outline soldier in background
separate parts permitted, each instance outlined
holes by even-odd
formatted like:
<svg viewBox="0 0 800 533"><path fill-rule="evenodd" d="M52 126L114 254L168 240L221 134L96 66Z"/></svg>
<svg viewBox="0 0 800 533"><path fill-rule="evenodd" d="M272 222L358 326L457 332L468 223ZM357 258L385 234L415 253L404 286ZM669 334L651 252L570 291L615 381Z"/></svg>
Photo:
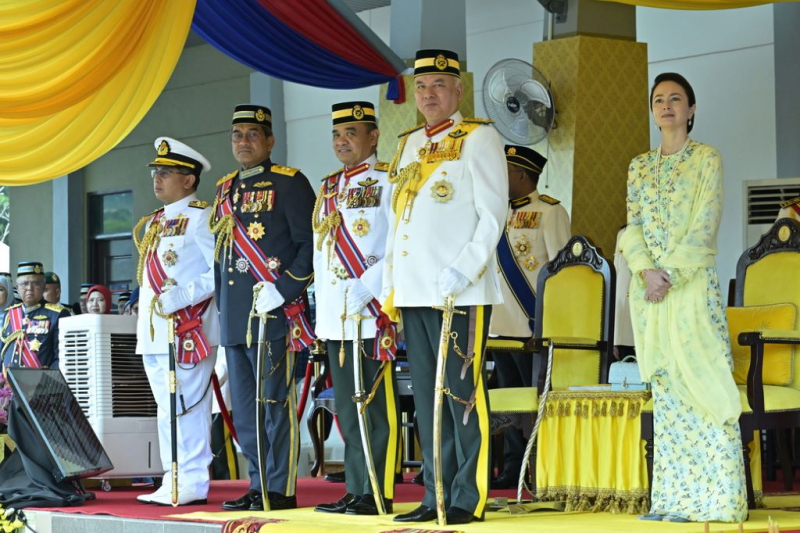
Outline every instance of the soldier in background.
<svg viewBox="0 0 800 533"><path fill-rule="evenodd" d="M490 330L492 336L526 341L533 336L534 328L537 279L543 265L554 258L571 237L571 226L568 214L559 201L538 191L539 178L548 160L530 147L506 145L505 150L509 180L509 204L505 231L498 248L498 260L503 275L501 282L504 304L494 306ZM493 356L499 388L533 386L533 353L506 353L494 352ZM503 489L517 486L524 450L527 442L520 428L507 428L504 434L504 469L491 484L492 489Z"/></svg>

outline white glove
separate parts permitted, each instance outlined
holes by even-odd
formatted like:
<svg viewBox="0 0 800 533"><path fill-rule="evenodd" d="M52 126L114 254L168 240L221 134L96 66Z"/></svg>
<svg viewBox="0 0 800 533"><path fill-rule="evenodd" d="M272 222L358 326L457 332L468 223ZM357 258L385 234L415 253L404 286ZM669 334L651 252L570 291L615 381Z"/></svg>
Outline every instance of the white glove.
<svg viewBox="0 0 800 533"><path fill-rule="evenodd" d="M256 300L256 311L260 314L268 313L273 310L282 305L285 301L283 297L272 282L260 282L261 289Z"/></svg>
<svg viewBox="0 0 800 533"><path fill-rule="evenodd" d="M470 283L469 279L452 267L446 267L440 274L438 282L440 293L443 298L446 298L452 295L456 296L464 291Z"/></svg>
<svg viewBox="0 0 800 533"><path fill-rule="evenodd" d="M164 292L159 296L162 306L164 314L172 314L188 305L188 304L184 296L185 291L183 291L181 287L173 287L169 290Z"/></svg>
<svg viewBox="0 0 800 533"><path fill-rule="evenodd" d="M372 294L360 280L356 279L347 291L346 302L346 307L348 315L354 315L360 313L373 298Z"/></svg>

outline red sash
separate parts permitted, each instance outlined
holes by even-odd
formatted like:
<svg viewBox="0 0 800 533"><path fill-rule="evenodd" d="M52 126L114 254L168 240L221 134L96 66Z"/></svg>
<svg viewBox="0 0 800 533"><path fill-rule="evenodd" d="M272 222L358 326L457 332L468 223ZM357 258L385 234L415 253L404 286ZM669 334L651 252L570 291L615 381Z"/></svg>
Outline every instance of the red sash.
<svg viewBox="0 0 800 533"><path fill-rule="evenodd" d="M244 257L249 261L250 265L249 271L258 282L267 281L273 283L278 279L279 274L268 269L266 256L259 246L249 237L246 230L234 212L232 202L229 196L230 186L226 187L224 184L218 188L218 218L229 214L235 223L232 233L232 246L238 257ZM294 302L284 304L283 309L290 332L289 346L292 351L300 351L310 345L316 338L304 312L306 307L302 297L298 297Z"/></svg>
<svg viewBox="0 0 800 533"><path fill-rule="evenodd" d="M395 360L397 347L396 343L397 331L396 326L382 310L379 302L373 298L366 307L371 315L376 318L377 333L374 340L373 359L384 361ZM341 223L334 228L334 251L351 278L360 278L367 269L367 264L345 224ZM339 186L339 181L337 175L333 190L335 194L327 193L325 203L325 217L337 210L336 204Z"/></svg>
<svg viewBox="0 0 800 533"><path fill-rule="evenodd" d="M211 351L209 344L202 328L202 318L211 303L211 297L198 304L188 306L176 312L175 329L178 340L176 348L178 361L182 364L194 364L198 363L207 357ZM145 263L148 280L155 294L160 296L164 292L163 287L164 282L168 277L160 261L156 248L151 248L147 253ZM160 211L154 217L151 224L158 224L164 212Z"/></svg>
<svg viewBox="0 0 800 533"><path fill-rule="evenodd" d="M19 349L21 356L21 362L24 367L33 368L40 368L41 364L37 354L31 349L23 325L24 315L22 305L9 310L9 321L11 328L11 333L18 331L22 331L22 336L15 341L15 352Z"/></svg>

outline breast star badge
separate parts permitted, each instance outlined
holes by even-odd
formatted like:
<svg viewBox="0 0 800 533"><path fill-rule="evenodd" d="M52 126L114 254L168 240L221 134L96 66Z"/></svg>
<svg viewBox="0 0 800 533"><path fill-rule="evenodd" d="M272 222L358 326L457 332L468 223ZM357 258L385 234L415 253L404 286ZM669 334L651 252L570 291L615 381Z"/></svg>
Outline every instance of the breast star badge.
<svg viewBox="0 0 800 533"><path fill-rule="evenodd" d="M521 256L526 255L530 252L531 248L525 236L521 236L523 237L518 238L514 244L514 252L517 257Z"/></svg>
<svg viewBox="0 0 800 533"><path fill-rule="evenodd" d="M269 271L273 272L278 270L281 264L281 263L280 259L276 257L271 256L266 258L266 265Z"/></svg>
<svg viewBox="0 0 800 533"><path fill-rule="evenodd" d="M259 222L253 222L248 226L247 231L248 236L253 240L257 241L264 236L265 232L264 226Z"/></svg>
<svg viewBox="0 0 800 533"><path fill-rule="evenodd" d="M167 250L163 253L161 259L165 266L172 267L177 263L178 259L178 255L175 251L170 249L171 250Z"/></svg>
<svg viewBox="0 0 800 533"><path fill-rule="evenodd" d="M353 223L353 231L357 236L362 237L366 236L369 232L371 228L369 223L366 219L362 218L357 218Z"/></svg>
<svg viewBox="0 0 800 533"><path fill-rule="evenodd" d="M539 263L537 259L533 256L531 255L526 258L523 262L523 267L529 271L532 271L538 267Z"/></svg>
<svg viewBox="0 0 800 533"><path fill-rule="evenodd" d="M35 352L39 350L41 346L42 343L37 339L33 339L29 344L30 349Z"/></svg>
<svg viewBox="0 0 800 533"><path fill-rule="evenodd" d="M453 198L454 190L453 186L448 180L440 180L435 182L431 189L431 194L435 201L439 203L445 203L449 201Z"/></svg>
<svg viewBox="0 0 800 533"><path fill-rule="evenodd" d="M245 258L241 257L236 260L235 265L236 270L240 273L245 273L249 271L249 261Z"/></svg>

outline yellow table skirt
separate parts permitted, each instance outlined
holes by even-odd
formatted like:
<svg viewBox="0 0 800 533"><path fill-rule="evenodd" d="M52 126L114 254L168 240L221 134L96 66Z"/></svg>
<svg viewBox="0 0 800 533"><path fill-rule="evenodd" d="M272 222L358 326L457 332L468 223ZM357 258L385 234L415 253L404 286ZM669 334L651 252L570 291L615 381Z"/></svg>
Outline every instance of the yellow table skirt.
<svg viewBox="0 0 800 533"><path fill-rule="evenodd" d="M626 392L594 391L551 391L548 396L545 416L539 428L536 467L536 497L544 501L566 501L566 511L587 511L638 514L647 513L650 505L644 442L641 437L640 412L651 397L650 391ZM755 438L751 447L751 468L757 501L760 505L763 500L759 438Z"/></svg>

